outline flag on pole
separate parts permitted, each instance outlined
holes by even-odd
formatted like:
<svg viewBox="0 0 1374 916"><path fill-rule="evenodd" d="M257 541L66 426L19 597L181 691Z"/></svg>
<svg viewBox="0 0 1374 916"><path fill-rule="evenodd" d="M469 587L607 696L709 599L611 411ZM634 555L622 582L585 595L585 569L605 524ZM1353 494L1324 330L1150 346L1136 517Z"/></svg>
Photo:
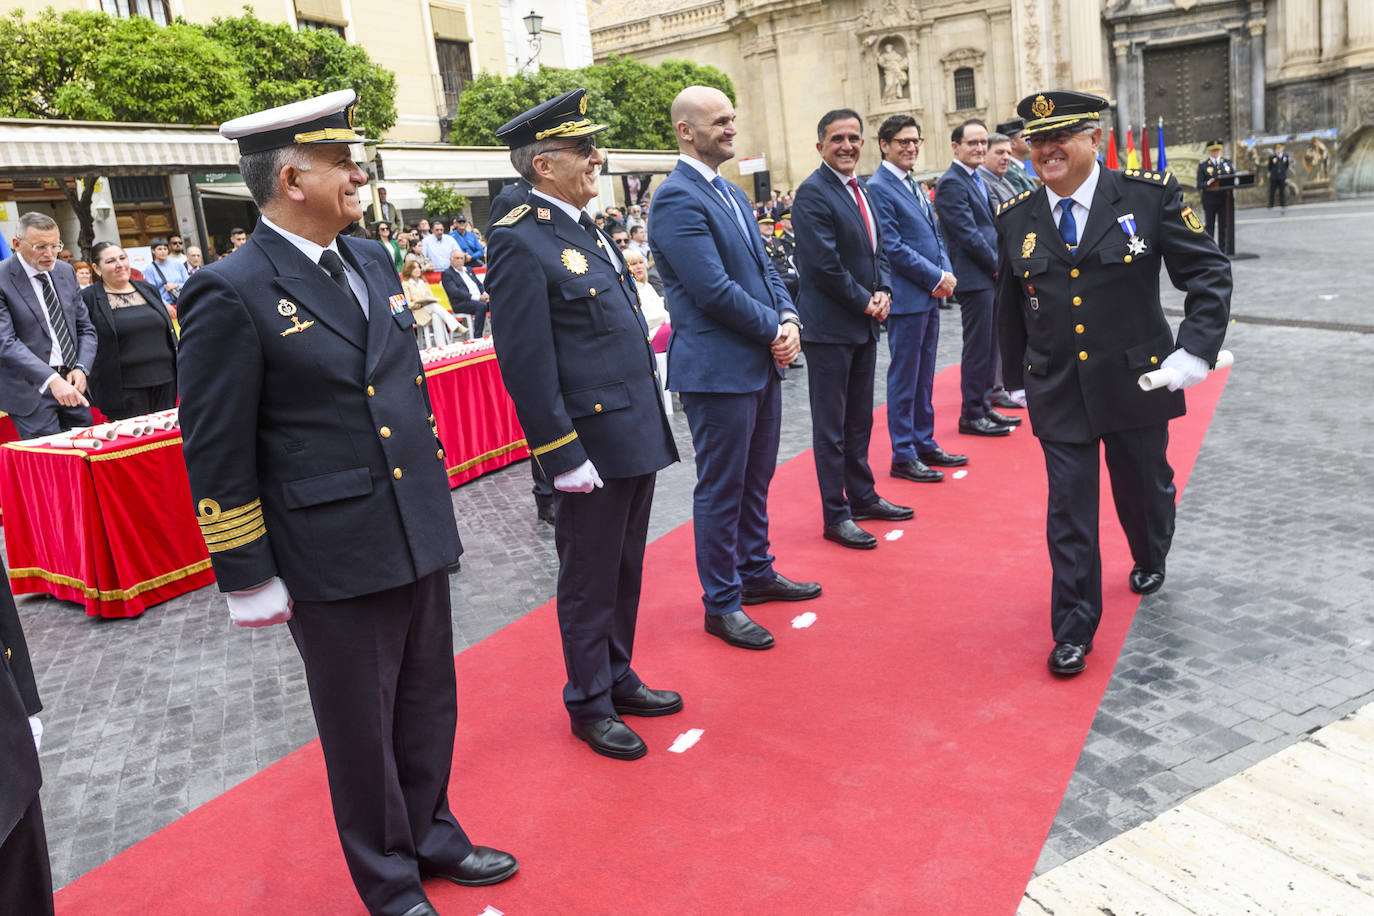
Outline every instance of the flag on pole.
<svg viewBox="0 0 1374 916"><path fill-rule="evenodd" d="M1117 149L1114 134L1114 129L1109 128L1109 136L1105 159L1105 167L1115 170L1119 168Z"/></svg>
<svg viewBox="0 0 1374 916"><path fill-rule="evenodd" d="M1126 147L1127 145L1126 167L1130 169L1140 169L1140 160L1135 148L1133 138L1133 130L1128 124Z"/></svg>
<svg viewBox="0 0 1374 916"><path fill-rule="evenodd" d="M1166 171L1167 167L1162 117L1158 120L1157 150L1158 148L1158 171L1162 172Z"/></svg>
<svg viewBox="0 0 1374 916"><path fill-rule="evenodd" d="M1144 170L1152 170L1150 146L1148 136L1148 128L1142 125L1141 154L1141 165Z"/></svg>

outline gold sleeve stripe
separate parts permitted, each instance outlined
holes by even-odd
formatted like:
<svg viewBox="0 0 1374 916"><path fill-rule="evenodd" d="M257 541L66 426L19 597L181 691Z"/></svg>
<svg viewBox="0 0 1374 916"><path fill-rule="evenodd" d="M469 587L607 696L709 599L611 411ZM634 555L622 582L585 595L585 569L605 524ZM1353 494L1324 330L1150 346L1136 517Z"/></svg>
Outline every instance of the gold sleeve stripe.
<svg viewBox="0 0 1374 916"><path fill-rule="evenodd" d="M260 499L255 499L249 503L242 506L212 513L199 515L199 522L203 525L231 520L255 511L260 511Z"/></svg>
<svg viewBox="0 0 1374 916"><path fill-rule="evenodd" d="M532 449L531 451L532 455L541 455L559 448L568 444L579 437L575 429L573 431L549 443Z"/></svg>
<svg viewBox="0 0 1374 916"><path fill-rule="evenodd" d="M212 536L227 532L239 531L262 522L263 518L261 510L249 515L226 522L220 522L212 524L203 524L200 528L201 534L208 539Z"/></svg>
<svg viewBox="0 0 1374 916"><path fill-rule="evenodd" d="M248 544L262 537L265 533L265 525L260 524L251 529L245 534L227 541L214 543L207 541L207 549L212 554L229 550Z"/></svg>
<svg viewBox="0 0 1374 916"><path fill-rule="evenodd" d="M260 519L236 529L210 535L202 535L207 544L224 543L234 540L255 529L265 527L265 520Z"/></svg>

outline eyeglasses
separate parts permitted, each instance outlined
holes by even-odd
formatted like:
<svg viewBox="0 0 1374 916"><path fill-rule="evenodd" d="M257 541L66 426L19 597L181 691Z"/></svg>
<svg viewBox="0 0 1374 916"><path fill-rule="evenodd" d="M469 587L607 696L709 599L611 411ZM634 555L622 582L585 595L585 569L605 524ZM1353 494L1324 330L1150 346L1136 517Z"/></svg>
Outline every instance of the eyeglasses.
<svg viewBox="0 0 1374 916"><path fill-rule="evenodd" d="M25 241L24 243L40 254L55 254L61 251L64 247L61 241L50 244L42 244L36 245Z"/></svg>
<svg viewBox="0 0 1374 916"><path fill-rule="evenodd" d="M914 147L919 148L923 141L923 138L918 137L916 138L895 138L890 142L901 147Z"/></svg>
<svg viewBox="0 0 1374 916"><path fill-rule="evenodd" d="M1029 146L1037 149L1047 145L1058 145L1066 142L1076 135L1093 128L1076 128L1078 129L1057 130L1050 133L1032 136L1026 139Z"/></svg>
<svg viewBox="0 0 1374 916"><path fill-rule="evenodd" d="M597 149L593 140L589 137L580 140L574 144L564 146L554 147L543 151L544 154L560 151L574 151L582 158L590 158Z"/></svg>

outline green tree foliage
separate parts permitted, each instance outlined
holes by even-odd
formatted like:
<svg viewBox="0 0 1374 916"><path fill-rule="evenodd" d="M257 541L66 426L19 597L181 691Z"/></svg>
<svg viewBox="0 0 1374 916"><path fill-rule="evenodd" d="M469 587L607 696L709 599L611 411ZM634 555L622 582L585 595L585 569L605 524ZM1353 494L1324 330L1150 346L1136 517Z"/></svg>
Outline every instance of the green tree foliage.
<svg viewBox="0 0 1374 916"><path fill-rule="evenodd" d="M242 70L247 88L242 104L226 117L231 117L346 88L355 88L359 94L358 121L369 137L378 138L396 122L396 78L392 72L372 62L364 49L327 30L294 31L285 23L268 23L256 18L251 7L244 6L244 16L214 19L204 32L210 39L233 51Z"/></svg>
<svg viewBox="0 0 1374 916"><path fill-rule="evenodd" d="M419 183L418 188L423 198L424 212L430 216L445 219L466 211L469 202L467 197L458 192L453 184L434 181L428 181Z"/></svg>
<svg viewBox="0 0 1374 916"><path fill-rule="evenodd" d="M244 74L231 50L206 37L202 29L179 21L162 28L145 18L118 19L99 12L73 11L27 18L18 10L0 22L0 116L11 117L168 123L206 123L226 111L241 111L245 101Z"/></svg>
<svg viewBox="0 0 1374 916"><path fill-rule="evenodd" d="M535 74L522 73L506 79L484 73L463 91L452 130L455 145L500 145L495 136L496 129L517 114L572 88L588 88L588 118L611 127L605 136L605 145L625 149L675 149L676 143L668 116L672 99L682 89L693 84L717 87L734 101L735 91L730 78L716 68L673 59L654 66L614 54L603 64L570 71L542 68Z"/></svg>

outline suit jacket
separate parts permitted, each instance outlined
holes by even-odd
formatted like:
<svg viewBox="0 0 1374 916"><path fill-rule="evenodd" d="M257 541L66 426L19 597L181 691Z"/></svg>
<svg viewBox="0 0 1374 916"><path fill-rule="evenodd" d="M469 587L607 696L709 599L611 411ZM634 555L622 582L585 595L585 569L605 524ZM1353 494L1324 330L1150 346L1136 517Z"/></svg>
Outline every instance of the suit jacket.
<svg viewBox="0 0 1374 916"><path fill-rule="evenodd" d="M822 164L798 187L792 207L797 248L795 257L800 279L797 306L806 328L804 336L807 342L861 344L879 337L878 321L864 312L873 293L878 290L891 291L890 270L881 227L869 195L865 195L877 232L876 250L870 243L867 229L852 193L826 165Z"/></svg>
<svg viewBox="0 0 1374 916"><path fill-rule="evenodd" d="M462 273L449 266L441 272L441 284L449 298L451 309L454 313L475 313L487 310L487 304L472 298L468 286L461 277L464 272L476 285L478 290L485 292L485 288L481 280L470 267L464 267Z"/></svg>
<svg viewBox="0 0 1374 916"><path fill-rule="evenodd" d="M937 226L933 207L920 191L913 192L910 185L881 165L868 182L869 195L882 230L882 243L891 268L892 298L891 314L922 314L936 307L939 300L930 293L939 283L945 270L953 273L943 238Z"/></svg>
<svg viewBox="0 0 1374 916"><path fill-rule="evenodd" d="M124 389L120 365L120 351L111 308L106 291L99 281L81 290L80 295L88 310L97 334L98 346L89 381L90 402L106 414L122 412L124 405ZM177 340L169 314L153 285L142 281L130 281L150 305L136 308L152 308L165 323L166 340L169 352L175 354L177 347Z"/></svg>
<svg viewBox="0 0 1374 916"><path fill-rule="evenodd" d="M743 393L760 390L778 369L769 349L777 334L782 310L793 308L787 290L765 251L758 231L744 232L753 227L749 202L738 188L727 184L732 198L748 222L743 228L713 185L681 161L655 193L650 246L662 277L673 331L669 344L669 389L681 392Z"/></svg>
<svg viewBox="0 0 1374 916"><path fill-rule="evenodd" d="M979 166L977 171L988 189L988 194L993 204L994 210L1015 197L1019 192L1007 178L1000 177L983 166ZM1009 166L1008 177L1011 171L1016 166Z"/></svg>
<svg viewBox="0 0 1374 916"><path fill-rule="evenodd" d="M997 264L997 232L992 209L987 196L958 162L953 162L936 185L935 205L959 289L971 291L993 288Z"/></svg>
<svg viewBox="0 0 1374 916"><path fill-rule="evenodd" d="M535 459L548 479L591 460L602 478L625 478L653 473L678 459L675 443L665 414L656 364L632 277L622 267L618 272L606 250L614 243L602 232L598 243L561 209L532 194L525 205L494 223L489 236L487 286L492 301L492 321L500 327L493 339L502 376Z"/></svg>
<svg viewBox="0 0 1374 916"><path fill-rule="evenodd" d="M37 714L41 707L26 643L4 565L0 562L0 760L4 760L5 776L0 781L0 844L4 841L39 791L41 774L28 717Z"/></svg>
<svg viewBox="0 0 1374 916"><path fill-rule="evenodd" d="M42 396L38 388L54 372L48 361L53 344L44 306L35 293L19 254L0 262L0 410L23 416L36 410ZM93 365L97 350L96 332L80 294L74 268L59 260L49 273L77 350L78 362L89 370Z"/></svg>
<svg viewBox="0 0 1374 916"><path fill-rule="evenodd" d="M328 275L276 232L260 222L248 243L231 258L206 266L190 278L180 299L181 345L178 356L183 449L195 506L221 590L245 589L280 574L293 598L328 602L404 585L452 563L461 554L443 458L414 335L414 321L386 251L370 240L339 236L340 256L366 280L370 319L366 321L350 296L346 300Z"/></svg>
<svg viewBox="0 0 1374 916"><path fill-rule="evenodd" d="M1085 443L1109 432L1160 423L1185 412L1183 392L1140 391L1138 376L1157 367L1177 346L1213 364L1226 333L1232 285L1230 264L1184 203L1173 175L1135 170L1124 173L1103 168L1077 250L1071 253L1060 239L1044 189L1005 206L999 215L1002 237L996 304L1006 388L1025 388L1033 432L1043 439ZM1162 262L1175 286L1186 291L1184 318L1175 337L1159 303L1159 272ZM1119 218L1134 220L1136 242Z"/></svg>

